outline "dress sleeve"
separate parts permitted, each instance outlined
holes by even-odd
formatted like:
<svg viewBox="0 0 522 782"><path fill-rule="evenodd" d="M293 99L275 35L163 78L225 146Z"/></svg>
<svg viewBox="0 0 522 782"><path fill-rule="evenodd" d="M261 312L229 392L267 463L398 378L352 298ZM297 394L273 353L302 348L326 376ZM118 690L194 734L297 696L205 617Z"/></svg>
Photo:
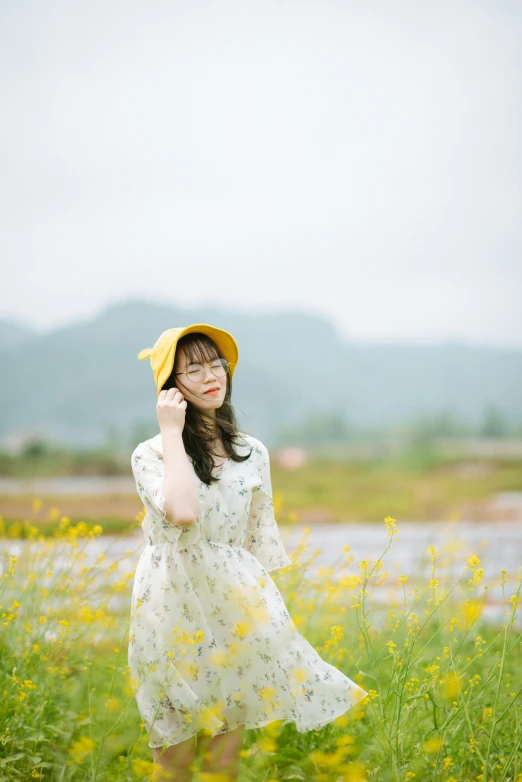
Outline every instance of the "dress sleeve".
<svg viewBox="0 0 522 782"><path fill-rule="evenodd" d="M162 493L162 489L164 474L164 464L163 459L144 443L140 443L133 452L131 458L131 465L136 484L138 494L146 510L146 515L142 523L142 527L146 541L150 544L169 541L176 545L184 527L172 525L167 519L164 507L164 497Z"/></svg>
<svg viewBox="0 0 522 782"><path fill-rule="evenodd" d="M271 481L269 456L267 448L263 445L261 449L260 466L260 473L261 481L260 486L253 489L245 540L243 547L257 558L262 566L268 571L282 568L292 564L283 544L277 523L274 517L273 499Z"/></svg>

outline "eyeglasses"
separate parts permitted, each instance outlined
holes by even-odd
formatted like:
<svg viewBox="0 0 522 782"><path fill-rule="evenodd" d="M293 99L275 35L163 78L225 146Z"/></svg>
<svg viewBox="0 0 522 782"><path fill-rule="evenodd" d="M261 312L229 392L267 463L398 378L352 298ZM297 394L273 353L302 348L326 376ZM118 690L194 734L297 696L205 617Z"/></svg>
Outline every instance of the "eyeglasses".
<svg viewBox="0 0 522 782"><path fill-rule="evenodd" d="M230 365L226 359L219 358L213 361L212 365L208 365L215 377L223 377L228 373ZM194 382L199 382L203 380L205 376L205 366L198 364L193 364L193 369L189 370L190 371L176 373L176 376L182 374L186 374L188 379Z"/></svg>

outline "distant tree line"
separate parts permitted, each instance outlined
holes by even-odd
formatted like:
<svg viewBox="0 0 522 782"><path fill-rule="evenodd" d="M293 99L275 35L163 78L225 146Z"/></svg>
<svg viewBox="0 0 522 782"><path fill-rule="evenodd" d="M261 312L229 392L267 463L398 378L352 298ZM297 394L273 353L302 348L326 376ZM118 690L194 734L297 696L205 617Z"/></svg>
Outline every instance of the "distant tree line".
<svg viewBox="0 0 522 782"><path fill-rule="evenodd" d="M312 412L301 421L280 428L276 443L281 446L287 444L311 448L328 444L378 442L393 436L400 436L410 442L412 446L425 444L439 438L479 438L496 439L511 438L516 439L522 437L522 417L517 421L511 420L491 404L485 409L481 420L477 422L466 421L450 410L444 410L434 414L423 413L391 426L363 427L347 420L339 413Z"/></svg>
<svg viewBox="0 0 522 782"><path fill-rule="evenodd" d="M369 443L378 444L391 439L397 439L412 448L423 448L438 439L465 438L514 439L522 438L522 417L518 422L511 420L498 409L492 405L485 409L481 420L475 423L464 420L449 409L431 415L423 413L391 426L362 426L348 420L338 411L326 412L312 411L297 422L281 426L273 442L267 444L271 447L298 446L309 449ZM118 472L120 464L125 463L134 447L140 442L157 434L157 421L138 421L131 427L122 427L112 424L106 425L104 440L98 447L78 449L79 460L83 451L91 456L96 456L97 463L104 462L107 473ZM50 441L42 437L28 438L17 457L34 462L45 460L52 456L61 460L73 450L69 446ZM10 460L5 450L0 448L0 467L4 458Z"/></svg>

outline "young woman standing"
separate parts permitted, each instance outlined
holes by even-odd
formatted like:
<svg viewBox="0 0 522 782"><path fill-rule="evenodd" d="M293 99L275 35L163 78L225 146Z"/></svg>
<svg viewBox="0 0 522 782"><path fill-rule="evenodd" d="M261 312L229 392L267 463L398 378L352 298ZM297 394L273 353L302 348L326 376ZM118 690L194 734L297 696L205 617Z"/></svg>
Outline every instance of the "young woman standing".
<svg viewBox="0 0 522 782"><path fill-rule="evenodd" d="M231 779L237 779L244 729L264 726L275 720L293 721L300 732L320 728L340 716L368 693L321 657L295 627L280 593L267 572L290 565L274 516L268 448L252 435L239 431L231 402L232 380L239 354L236 341L228 331L202 323L163 331L153 348L141 351L139 358L150 358L158 393L156 410L161 433L135 447L131 461L137 489L147 511L142 526L147 544L138 563L133 584L128 659L138 709L147 729L154 759L178 782L190 782L196 752L203 752L203 771L227 772Z"/></svg>

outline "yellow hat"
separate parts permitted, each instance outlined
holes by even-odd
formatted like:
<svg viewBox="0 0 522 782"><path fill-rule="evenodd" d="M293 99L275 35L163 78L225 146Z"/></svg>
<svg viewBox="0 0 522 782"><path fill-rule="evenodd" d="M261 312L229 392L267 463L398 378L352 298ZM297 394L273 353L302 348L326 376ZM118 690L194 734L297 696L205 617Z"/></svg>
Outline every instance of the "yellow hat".
<svg viewBox="0 0 522 782"><path fill-rule="evenodd" d="M237 343L230 333L222 329L206 324L199 323L190 325L186 327L172 328L165 331L160 335L153 348L142 349L137 357L142 360L150 356L150 361L159 396L163 385L169 377L173 369L176 349L178 340L187 333L199 332L210 336L216 343L230 364L229 372L232 377L238 361L239 353Z"/></svg>

